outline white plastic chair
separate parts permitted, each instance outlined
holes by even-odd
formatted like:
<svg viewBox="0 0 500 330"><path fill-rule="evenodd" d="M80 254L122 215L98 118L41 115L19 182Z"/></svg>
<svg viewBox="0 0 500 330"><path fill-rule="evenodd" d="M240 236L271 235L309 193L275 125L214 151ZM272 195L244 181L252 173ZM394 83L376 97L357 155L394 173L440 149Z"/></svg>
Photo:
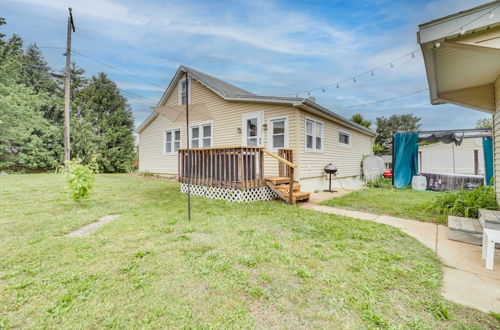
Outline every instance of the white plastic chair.
<svg viewBox="0 0 500 330"><path fill-rule="evenodd" d="M496 243L500 243L500 232L499 230L483 228L483 233L482 257L482 259L486 260L485 268L489 270L493 270L494 259L495 245Z"/></svg>

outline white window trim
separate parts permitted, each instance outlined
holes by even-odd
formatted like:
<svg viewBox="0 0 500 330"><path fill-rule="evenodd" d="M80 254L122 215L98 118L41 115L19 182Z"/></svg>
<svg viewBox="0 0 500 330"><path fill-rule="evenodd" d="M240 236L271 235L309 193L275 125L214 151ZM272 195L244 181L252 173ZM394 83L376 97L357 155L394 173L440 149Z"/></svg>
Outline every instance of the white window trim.
<svg viewBox="0 0 500 330"><path fill-rule="evenodd" d="M186 81L186 76L178 81L178 105L182 105L182 83ZM189 77L188 86L188 91L187 89L188 97L188 104L191 104L192 98L192 92L191 94L192 88L191 89L192 84L192 81L194 81L190 78Z"/></svg>
<svg viewBox="0 0 500 330"><path fill-rule="evenodd" d="M319 153L323 153L324 152L325 140L324 141L325 124L323 121L310 117L305 116L304 127L304 144L305 152ZM316 142L316 137L314 134L313 139L313 148L307 148L307 122L308 120L314 122L319 123L322 125L321 136L321 149L317 149L315 148ZM313 128L314 130L314 125Z"/></svg>
<svg viewBox="0 0 500 330"><path fill-rule="evenodd" d="M267 140L268 149L272 151L276 151L280 148L273 148L273 135L272 122L275 121L280 120L284 120L285 122L284 143L284 147L281 148L284 148L289 148L289 132L288 115L283 115L285 116L277 116L268 118L267 125L267 129L268 133Z"/></svg>
<svg viewBox="0 0 500 330"><path fill-rule="evenodd" d="M258 119L258 124L260 124L258 128L258 137L257 146L263 146L265 145L263 139L264 139L263 128L264 116L264 112L262 111L258 111L254 112L242 113L242 131L241 129L242 136L242 146L246 146L247 144L247 125L246 127L247 122L247 118L252 117L257 117ZM258 140L260 139L261 141Z"/></svg>
<svg viewBox="0 0 500 330"><path fill-rule="evenodd" d="M172 128L164 129L163 132L163 143L162 147L163 151L163 155L175 155L179 152L175 151L173 151L174 147L173 145L175 140L174 139L175 136L174 131L179 130L180 132L180 141L179 139L180 144L180 148L181 148L182 134L181 128L179 127L174 127ZM166 133L169 131L173 132L172 133L172 142L171 140L172 146L172 152L166 152Z"/></svg>
<svg viewBox="0 0 500 330"><path fill-rule="evenodd" d="M210 121L196 122L190 124L189 141L190 148L192 148L192 128L195 127L200 127L199 136L199 141L203 142L202 141L203 138L201 136L202 132L201 127L205 125L211 125L211 143L210 147L214 147L214 124L213 120L208 120ZM199 148L203 148L202 145L201 147L197 147Z"/></svg>
<svg viewBox="0 0 500 330"><path fill-rule="evenodd" d="M352 134L350 132L343 130L339 130L338 135L338 142L339 146L347 148L350 148L352 145ZM348 136L349 136L349 143L347 144L340 142L340 134L344 134Z"/></svg>

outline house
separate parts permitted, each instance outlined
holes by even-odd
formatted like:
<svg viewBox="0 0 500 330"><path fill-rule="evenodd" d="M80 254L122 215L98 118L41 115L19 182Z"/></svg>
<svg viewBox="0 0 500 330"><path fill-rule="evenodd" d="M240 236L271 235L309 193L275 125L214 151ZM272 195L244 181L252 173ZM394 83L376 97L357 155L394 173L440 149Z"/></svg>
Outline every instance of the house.
<svg viewBox="0 0 500 330"><path fill-rule="evenodd" d="M494 146L495 182L500 182L500 112L500 1L494 1L477 7L428 22L419 26L417 38L423 53L429 88L431 104L451 103L467 107L493 115L494 120L493 131ZM496 184L497 198L500 200L500 190ZM448 114L453 117L453 112Z"/></svg>
<svg viewBox="0 0 500 330"><path fill-rule="evenodd" d="M419 168L421 172L432 173L449 173L475 175L484 175L484 165L483 144L481 138L469 138L463 140L462 144L457 147L454 143L446 144L441 142L419 146Z"/></svg>
<svg viewBox="0 0 500 330"><path fill-rule="evenodd" d="M193 162L198 161L206 167L192 175L210 171L204 174L202 185L220 186L220 180L235 181L227 184L228 188L242 188L241 175L252 175L260 183L248 185L253 189L263 184L265 177L284 175L285 167L293 163L293 179L300 184L302 192L311 192L326 188L327 180L323 168L329 163L336 164L338 171L336 183L349 188L360 184L360 166L363 155L371 154L374 132L343 117L317 104L313 98L282 97L257 95L194 69L184 66L180 66L162 97L156 109L137 130L139 137L139 170L175 176L183 182L185 167L189 165L184 157L186 144L186 123L183 114L174 122L160 113L159 109L168 112L182 109L188 98L194 112L197 108L204 109L206 116L205 120L190 120L189 129L191 151L198 153L200 158L193 153ZM238 157L245 161L247 153L253 163L241 174L236 167L245 165ZM219 162L219 155L227 157L226 161ZM285 156L287 162L280 161L280 156ZM189 80L186 88L186 75Z"/></svg>

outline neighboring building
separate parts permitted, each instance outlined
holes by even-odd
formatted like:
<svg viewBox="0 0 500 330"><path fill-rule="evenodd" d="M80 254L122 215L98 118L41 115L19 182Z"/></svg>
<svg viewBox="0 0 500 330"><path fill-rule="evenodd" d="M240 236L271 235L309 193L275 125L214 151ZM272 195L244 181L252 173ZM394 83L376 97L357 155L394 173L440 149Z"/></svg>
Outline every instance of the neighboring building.
<svg viewBox="0 0 500 330"><path fill-rule="evenodd" d="M463 140L461 146L455 146L454 143L446 144L440 142L419 147L419 171L429 173L451 173L477 175L484 175L484 158L481 138L468 138Z"/></svg>
<svg viewBox="0 0 500 330"><path fill-rule="evenodd" d="M417 36L423 53L429 86L431 104L451 103L482 111L494 115L494 146L495 182L500 182L500 1L494 1L483 5L420 25L420 30ZM497 192L497 197L500 201L500 190L496 184ZM448 116L453 116L453 112L448 112Z"/></svg>
<svg viewBox="0 0 500 330"><path fill-rule="evenodd" d="M302 186L302 191L310 192L326 188L328 180L322 168L330 162L338 166L338 176L344 187L354 187L360 184L361 164L363 155L371 154L374 132L347 119L319 105L312 99L289 97L260 96L188 67L180 66L160 101L158 106L186 104L185 81L186 71L189 75L189 104L204 104L213 119L199 122L190 122L190 148L208 148L232 146L262 146L275 153L281 148L290 148L293 152L293 163L297 165L294 177ZM172 122L155 111L137 130L140 136L139 149L140 170L169 175L178 175L179 160L177 150L186 146L186 121ZM265 176L278 175L278 166L276 160L266 156L263 163Z"/></svg>

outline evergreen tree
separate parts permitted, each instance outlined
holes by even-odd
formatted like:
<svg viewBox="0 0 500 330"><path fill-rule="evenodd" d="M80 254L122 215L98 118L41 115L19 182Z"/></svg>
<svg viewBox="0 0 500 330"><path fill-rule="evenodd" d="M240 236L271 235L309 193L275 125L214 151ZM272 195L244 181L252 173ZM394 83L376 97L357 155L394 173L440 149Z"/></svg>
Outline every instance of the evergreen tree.
<svg viewBox="0 0 500 330"><path fill-rule="evenodd" d="M47 168L55 167L59 164L60 155L62 151L57 140L57 127L53 126L44 116L42 108L50 106L58 100L47 93L35 93L32 88L19 83L23 67L15 56L16 52L10 52L0 64L0 168L13 170Z"/></svg>
<svg viewBox="0 0 500 330"><path fill-rule="evenodd" d="M92 78L85 87L77 92L73 104L74 113L73 118L73 132L74 140L73 145L77 145L74 155L88 162L94 156L102 172L124 172L130 169L134 156L133 120L131 109L124 97L120 95L118 87L103 72Z"/></svg>

